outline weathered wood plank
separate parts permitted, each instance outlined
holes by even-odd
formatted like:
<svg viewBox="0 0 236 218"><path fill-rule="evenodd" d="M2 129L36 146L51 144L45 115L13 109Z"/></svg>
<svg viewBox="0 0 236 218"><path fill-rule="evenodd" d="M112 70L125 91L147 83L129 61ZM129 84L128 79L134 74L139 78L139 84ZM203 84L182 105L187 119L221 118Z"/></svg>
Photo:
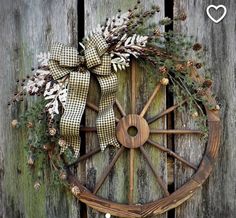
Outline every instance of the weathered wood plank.
<svg viewBox="0 0 236 218"><path fill-rule="evenodd" d="M34 182L31 177L27 164L27 155L23 147L26 146L25 133L18 134L18 130L12 130L10 125L11 119L16 118L19 111L19 107L17 110L7 106L8 98L16 88L15 82L16 78L21 78L25 72L30 74L31 67L36 65L36 54L42 51L47 51L52 41L59 41L77 46L77 0L59 1L31 1L21 0L17 1L9 0L2 0L0 10L0 39L0 49L1 55L0 64L1 68L0 79L0 89L1 93L0 98L1 103L0 112L0 202L1 206L0 211L0 217L52 217L76 217L80 215L77 202L75 201L58 187L47 187L49 181L46 172L42 172L42 177L45 177L46 183L41 185L39 192L36 192L33 187Z"/></svg>
<svg viewBox="0 0 236 218"><path fill-rule="evenodd" d="M134 150L134 182L133 203L142 203L156 199L164 195L158 185L148 165L145 160L138 151ZM129 158L129 154L126 150L123 155L119 159L109 177L99 191L98 194L108 198L108 199L119 202L128 203L129 183L129 171L126 167L130 165ZM112 16L120 9L126 12L129 8L133 8L136 2L135 0L128 1L120 0L98 1L93 0L85 2L85 31L87 35L91 29L97 26L97 24L104 22L105 18ZM136 67L136 100L136 112L140 113L144 105L147 101L153 90L157 84L156 75L152 75L144 70ZM99 154L87 162L87 186L90 188L94 188L96 181L98 181L103 169L108 165L117 150L111 148L106 150L103 154ZM131 75L130 69L125 72L118 72L119 88L117 98L127 114L131 113L131 85L130 81ZM161 153L151 146L145 146L145 148L156 168L156 171L161 174L166 182L166 167L164 163L165 157L163 159ZM154 100L155 104L152 104L147 114L147 116L153 115L165 109L165 90L161 89L160 93L158 93ZM97 86L97 82L93 80L90 87L89 101L94 102L98 105L99 95L99 90ZM98 145L96 133L86 133L86 150L89 151ZM96 114L88 109L86 112L86 125L91 126L95 126ZM146 8L150 7L153 3L159 4L162 9L162 13L164 11L164 1L151 0L142 2ZM99 215L96 211L89 209L88 212L88 217L104 217L104 213ZM165 125L165 120L153 124L152 128L163 128ZM160 143L165 141L163 136L153 136L153 139L161 140ZM165 16L161 13L158 17L163 17ZM117 111L117 118L119 113ZM160 217L167 217L164 215Z"/></svg>
<svg viewBox="0 0 236 218"><path fill-rule="evenodd" d="M85 3L85 33L87 34L94 28L99 24L105 21L106 17L110 17L117 13L117 9L126 9L130 7L132 3L121 4L122 1L90 1ZM126 170L120 170L116 173L116 169L122 168L127 161L127 155L126 150L116 163L107 179L105 181L97 194L114 201L127 202L128 197L123 190L128 189L128 184L126 185L124 181L122 183L118 178L123 178L128 176ZM108 148L105 152L96 156L87 162L87 180L86 185L87 183L88 188L94 189L95 185L101 176L104 169L109 165L109 161L111 161L118 150L113 148ZM99 102L100 91L98 87L97 81L93 78L90 86L89 101L95 102L98 106ZM96 134L86 134L86 152L92 148L98 146L98 140ZM86 112L86 125L91 126L95 126L96 115L98 115L93 112L88 110ZM104 217L104 214L97 213L95 210L88 208L87 215L88 213L88 217ZM119 85L125 90L127 90L127 85L125 81L129 81L128 80L127 74L124 74L127 78L123 80L119 81ZM123 99L118 99L124 109L127 111L126 100L124 105ZM106 7L103 5L106 4Z"/></svg>
<svg viewBox="0 0 236 218"><path fill-rule="evenodd" d="M135 165L136 170L136 175L135 179L137 190L134 194L136 201L143 204L146 200L151 201L156 200L164 196L164 194L161 189L157 182L155 177L143 156L141 152L136 152ZM152 73L148 72L144 69L139 69L137 77L137 88L136 90L139 94L137 100L137 111L140 113L151 95L156 87L157 87L158 81L156 77L158 75L152 75ZM166 155L150 144L148 142L144 147L150 158L152 162L155 166L156 172L161 176L165 183L167 183L167 174ZM155 114L159 113L165 109L165 105L166 100L165 95L165 88L163 86L154 98L153 102L150 107L145 117L151 117ZM166 129L165 118L156 121L149 126L152 128L157 128ZM151 139L164 145L166 144L166 137L162 135L150 135ZM163 215L164 218L167 215Z"/></svg>
<svg viewBox="0 0 236 218"><path fill-rule="evenodd" d="M199 136L189 135L182 136L176 135L175 138L175 146L174 148L176 153L198 166L201 160L204 150L205 145L199 140ZM201 200L201 193L199 190L194 196L194 197L190 199L175 210L176 217L191 217L194 213L194 217L202 217L202 212L200 209L202 201ZM180 188L183 184L189 180L194 173L194 170L190 169L185 169L179 161L175 160L174 176L175 188L176 189ZM186 116L187 112L187 108L184 109L186 110L182 113L175 111L175 128L196 128L194 120L191 116ZM182 8L175 8L175 15L179 13ZM177 23L175 23L174 30L180 31ZM188 17L188 21L184 22L183 26L190 21L191 17ZM186 31L185 34L190 34L190 36L194 33ZM176 4L177 4L175 1L175 7L177 7ZM195 24L194 27L189 28L196 28ZM189 10L187 13L189 14Z"/></svg>
<svg viewBox="0 0 236 218"><path fill-rule="evenodd" d="M234 144L236 139L235 132L235 106L236 102L235 91L236 84L235 75L235 24L236 16L234 12L236 8L236 3L232 0L223 2L223 4L227 7L228 11L227 15L222 22L215 24L206 16L206 8L212 1L199 1L175 0L175 13L183 10L187 12L189 19L184 23L174 25L178 31L192 35L201 43L202 43L207 51L208 65L212 70L212 75L214 82L214 90L218 97L219 101L222 106L221 111L222 127L222 142L218 160L213 173L200 191L189 201L185 203L176 210L176 217L235 217L236 209L235 198L235 182L233 182L236 175L235 164L234 158L236 151ZM180 169L178 167L176 181L179 186L183 181L180 175ZM200 155L196 151L195 155L191 156L194 161ZM222 4L223 1L214 1L214 5Z"/></svg>

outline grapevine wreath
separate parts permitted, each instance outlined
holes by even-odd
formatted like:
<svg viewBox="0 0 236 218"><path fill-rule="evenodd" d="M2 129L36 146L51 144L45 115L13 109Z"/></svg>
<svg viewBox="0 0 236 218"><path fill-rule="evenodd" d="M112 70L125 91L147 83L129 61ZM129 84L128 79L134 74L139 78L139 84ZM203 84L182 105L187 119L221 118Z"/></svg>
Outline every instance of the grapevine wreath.
<svg viewBox="0 0 236 218"><path fill-rule="evenodd" d="M58 43L53 44L50 53L42 53L38 55L39 66L32 70L34 74L17 81L19 88L8 104L23 101L25 95L38 96L39 100L31 102L31 106L17 119L12 121L12 128L28 127L28 163L31 169L37 165L51 168L53 173L63 182L80 201L101 212L117 216L130 217L146 217L151 215L163 213L179 205L190 197L203 183L209 175L218 151L219 141L219 107L211 91L212 81L209 77L209 70L201 60L204 50L201 44L192 42L192 38L171 31L167 32L161 32L161 26L171 24L173 20L165 18L154 24L146 22L160 10L158 6L154 6L148 11L143 10L139 0L134 8L125 13L118 9L118 14L111 18L107 18L104 24L99 26L80 43L81 50ZM139 149L148 163L163 194L163 198L143 204L112 202L96 194L120 155L126 150L130 151L130 159L134 149ZM164 116L176 110L182 112L184 107L200 129L193 131L185 129L181 130L163 130L158 133L185 134L200 134L202 139L206 141L206 149L199 166L195 166L173 151L149 139L149 135L159 131L150 129L149 125ZM136 114L135 109L135 71L131 69L131 101L132 111L126 114L116 97L116 93L119 86L116 71L124 71L131 66L131 61L141 67L145 67L150 72L158 75L157 86L141 112ZM168 192L166 185L161 176L157 174L152 162L144 148L145 143L151 145L175 158L186 166L195 170L195 174L181 187L173 193ZM117 151L116 155L97 183L94 190L88 190L73 174L71 168L94 155L104 155L104 151L108 146ZM175 105L169 108L153 117L146 118L145 114L158 91L166 86L174 95ZM97 133L100 147L80 157L80 131L93 131ZM101 90L101 94L99 106L87 101L91 73L97 80ZM81 121L86 106L97 112L96 128L81 127ZM136 136L127 135L127 129L134 125L138 131ZM121 120L116 118L113 108L114 104L118 108L122 116ZM173 21L184 21L186 17L185 13L180 13ZM38 190L41 184L38 177L34 186ZM45 164L47 159L50 164Z"/></svg>

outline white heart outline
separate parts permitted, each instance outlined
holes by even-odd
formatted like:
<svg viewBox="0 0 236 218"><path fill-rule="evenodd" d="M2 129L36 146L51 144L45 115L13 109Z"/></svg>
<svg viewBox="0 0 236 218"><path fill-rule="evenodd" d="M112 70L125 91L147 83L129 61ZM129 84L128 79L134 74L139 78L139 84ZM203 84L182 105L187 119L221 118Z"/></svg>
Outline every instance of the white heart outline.
<svg viewBox="0 0 236 218"><path fill-rule="evenodd" d="M206 11L208 16L213 22L218 23L224 19L224 18L227 13L227 9L224 5L220 5L216 6L214 5L210 5L208 6ZM217 20L213 18L211 14L210 13L210 9L213 8L216 10L220 9L218 8L223 8L224 10L224 12L222 16L218 19Z"/></svg>

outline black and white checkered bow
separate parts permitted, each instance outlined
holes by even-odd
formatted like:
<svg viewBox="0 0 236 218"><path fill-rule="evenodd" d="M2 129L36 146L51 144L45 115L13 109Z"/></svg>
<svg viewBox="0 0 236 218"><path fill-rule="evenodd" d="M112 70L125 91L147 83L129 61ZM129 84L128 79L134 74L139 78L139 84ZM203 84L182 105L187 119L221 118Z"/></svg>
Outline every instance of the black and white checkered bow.
<svg viewBox="0 0 236 218"><path fill-rule="evenodd" d="M115 96L118 86L117 75L111 71L111 58L109 53L107 53L108 45L105 40L101 35L94 35L87 44L85 49L84 56L80 56L75 48L66 46L60 43L56 43L52 46L49 64L50 70L54 79L57 80L69 74L69 87L66 108L60 122L60 133L65 143L61 148L61 152L64 152L67 147L72 146L76 157L78 156L80 148L80 139L79 134L81 118L84 112L90 81L90 73L95 73L101 88L101 96L98 116L96 122L97 132L102 152L109 145L113 145L119 147L115 134L115 120L113 106L115 100ZM83 65L87 67L82 68L84 69L74 67L79 67Z"/></svg>

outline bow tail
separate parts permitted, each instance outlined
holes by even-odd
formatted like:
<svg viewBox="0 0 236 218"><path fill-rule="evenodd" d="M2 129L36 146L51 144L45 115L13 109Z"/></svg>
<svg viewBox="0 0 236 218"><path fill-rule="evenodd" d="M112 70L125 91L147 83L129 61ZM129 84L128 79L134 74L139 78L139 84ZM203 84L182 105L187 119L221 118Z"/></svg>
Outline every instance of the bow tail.
<svg viewBox="0 0 236 218"><path fill-rule="evenodd" d="M118 82L116 74L112 73L110 73L110 74L106 76L102 75L103 76L97 75L97 76L101 89L101 97L99 107L99 111L98 116L96 122L97 131L100 145L102 151L106 150L105 149L108 145L112 145L118 147L119 147L119 144L116 138L115 127L115 117L113 107L115 100L115 95L117 91L118 87Z"/></svg>
<svg viewBox="0 0 236 218"><path fill-rule="evenodd" d="M68 96L65 110L60 122L60 133L62 137L65 141L66 143L61 149L61 153L63 153L67 147L71 146L74 149L75 157L78 157L80 149L80 138L79 133L81 120L83 113L85 109L87 96L89 88L90 76L90 72L86 71L85 73L77 72L71 72L70 75L69 83Z"/></svg>

